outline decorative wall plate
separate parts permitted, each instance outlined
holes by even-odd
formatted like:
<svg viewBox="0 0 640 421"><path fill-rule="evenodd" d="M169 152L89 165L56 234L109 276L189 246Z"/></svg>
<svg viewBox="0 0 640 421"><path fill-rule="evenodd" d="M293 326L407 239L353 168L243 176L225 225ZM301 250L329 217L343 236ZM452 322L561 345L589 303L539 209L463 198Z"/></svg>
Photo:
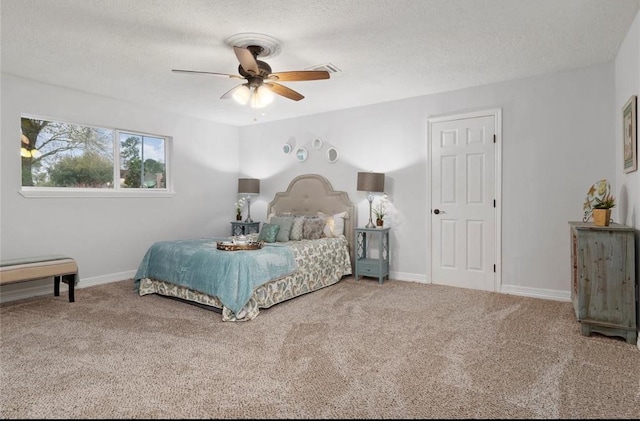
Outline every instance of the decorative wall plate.
<svg viewBox="0 0 640 421"><path fill-rule="evenodd" d="M330 163L334 163L338 161L339 157L339 151L334 147L332 147L328 149L326 154L328 162Z"/></svg>
<svg viewBox="0 0 640 421"><path fill-rule="evenodd" d="M285 154L289 154L292 150L293 149L291 145L289 143L285 143L282 147L283 151Z"/></svg>
<svg viewBox="0 0 640 421"><path fill-rule="evenodd" d="M315 138L312 142L312 146L314 150L318 150L322 148L323 144L323 143L322 139L318 138Z"/></svg>
<svg viewBox="0 0 640 421"><path fill-rule="evenodd" d="M606 179L602 179L595 183L594 183L588 191L583 207L584 214L583 217L583 222L587 222L590 218L592 214L594 207L593 207L597 202L602 200L606 196L610 193L610 185Z"/></svg>
<svg viewBox="0 0 640 421"><path fill-rule="evenodd" d="M297 159L302 162L306 160L307 158L308 153L306 149L307 148L299 148L298 150L297 148L296 155Z"/></svg>

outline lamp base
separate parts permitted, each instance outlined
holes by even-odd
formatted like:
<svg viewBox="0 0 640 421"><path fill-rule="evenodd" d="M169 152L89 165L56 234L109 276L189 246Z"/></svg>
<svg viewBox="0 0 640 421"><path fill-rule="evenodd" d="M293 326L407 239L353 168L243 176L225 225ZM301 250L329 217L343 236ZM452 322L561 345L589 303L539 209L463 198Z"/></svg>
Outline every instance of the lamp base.
<svg viewBox="0 0 640 421"><path fill-rule="evenodd" d="M366 223L365 228L374 228L376 227L372 220L372 203L373 199L372 195L369 195L368 199L369 203L369 220L367 224Z"/></svg>
<svg viewBox="0 0 640 421"><path fill-rule="evenodd" d="M250 209L251 201L250 197L247 197L247 203L248 213L247 217L244 222L247 223L251 223L255 222L251 219Z"/></svg>

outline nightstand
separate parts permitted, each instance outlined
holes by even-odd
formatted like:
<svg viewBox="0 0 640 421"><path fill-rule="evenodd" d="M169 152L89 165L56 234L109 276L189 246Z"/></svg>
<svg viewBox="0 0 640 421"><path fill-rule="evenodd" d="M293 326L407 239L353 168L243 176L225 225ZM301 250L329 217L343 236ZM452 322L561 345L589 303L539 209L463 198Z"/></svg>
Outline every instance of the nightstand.
<svg viewBox="0 0 640 421"><path fill-rule="evenodd" d="M356 281L362 276L377 277L381 285L385 276L388 278L389 274L389 263L390 259L389 252L389 236L390 228L355 228L355 245L356 249L355 268L355 277ZM378 250L378 257L374 258L369 257L369 246L372 245L371 241L377 240Z"/></svg>
<svg viewBox="0 0 640 421"><path fill-rule="evenodd" d="M231 221L231 227L232 235L235 236L246 235L254 233L258 233L260 228L260 222L251 222Z"/></svg>

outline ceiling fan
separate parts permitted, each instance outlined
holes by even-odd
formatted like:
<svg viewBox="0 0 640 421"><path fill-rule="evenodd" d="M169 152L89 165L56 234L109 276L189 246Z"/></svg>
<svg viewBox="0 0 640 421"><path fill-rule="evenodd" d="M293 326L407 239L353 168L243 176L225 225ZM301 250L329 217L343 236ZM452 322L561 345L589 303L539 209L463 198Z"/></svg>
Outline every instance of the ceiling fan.
<svg viewBox="0 0 640 421"><path fill-rule="evenodd" d="M257 59L263 51L263 47L258 45L249 45L245 48L236 46L232 47L239 62L238 71L240 75L213 72L173 69L172 72L216 75L240 79L246 79L246 83L241 84L233 88L221 96L221 99L232 98L243 105L249 103L252 108L261 108L269 104L273 99L274 93L295 101L299 101L305 97L301 94L277 82L304 81L330 79L329 71L319 70L289 71L272 73L272 68L265 62Z"/></svg>

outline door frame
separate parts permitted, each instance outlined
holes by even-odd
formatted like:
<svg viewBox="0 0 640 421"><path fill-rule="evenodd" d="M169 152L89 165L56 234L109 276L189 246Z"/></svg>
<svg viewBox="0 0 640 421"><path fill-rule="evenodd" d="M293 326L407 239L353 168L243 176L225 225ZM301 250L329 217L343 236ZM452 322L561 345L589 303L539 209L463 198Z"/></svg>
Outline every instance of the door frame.
<svg viewBox="0 0 640 421"><path fill-rule="evenodd" d="M495 198L496 202L495 223L495 277L494 292L501 292L502 286L502 249L501 245L502 217L502 161L501 157L502 141L502 108L493 108L491 109L480 109L480 110L430 116L427 119L427 141L426 154L427 172L426 176L427 182L427 206L426 221L428 245L427 246L427 269L428 283L432 284L433 282L432 235L433 232L432 227L432 169L433 167L431 159L432 143L431 135L433 123L480 117L490 116L494 117L496 139L495 154Z"/></svg>

